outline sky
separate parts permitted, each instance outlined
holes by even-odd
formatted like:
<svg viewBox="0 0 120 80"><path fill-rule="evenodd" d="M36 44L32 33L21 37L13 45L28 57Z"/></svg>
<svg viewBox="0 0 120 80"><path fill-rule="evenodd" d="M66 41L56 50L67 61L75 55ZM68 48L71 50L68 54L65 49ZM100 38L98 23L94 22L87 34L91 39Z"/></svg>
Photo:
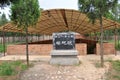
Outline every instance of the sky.
<svg viewBox="0 0 120 80"><path fill-rule="evenodd" d="M73 9L78 10L78 8L77 4L78 0L39 0L40 8L43 8L44 10L51 9L57 9L61 8L64 9L62 8L67 9ZM6 14L10 14L9 11L11 10L9 8L5 8L5 9L1 11L4 12ZM118 0L119 1L120 3L120 0ZM8 19L8 15L7 16Z"/></svg>
<svg viewBox="0 0 120 80"><path fill-rule="evenodd" d="M3 9L0 8L1 13L5 13L7 18L9 19L10 11L9 13L10 9L11 8L7 7Z"/></svg>
<svg viewBox="0 0 120 80"><path fill-rule="evenodd" d="M73 9L78 10L77 1L79 0L39 0L40 9L41 8L45 9L43 10L52 9L57 9L61 8L64 9L62 8L67 9ZM1 11L5 13L7 18L8 18L10 14L9 10L10 11L9 7L3 9L1 10L0 8ZM8 16L8 14L9 14L9 15Z"/></svg>
<svg viewBox="0 0 120 80"><path fill-rule="evenodd" d="M59 8L72 9L78 10L77 1L79 0L39 0L40 7L46 10L47 9L54 9Z"/></svg>

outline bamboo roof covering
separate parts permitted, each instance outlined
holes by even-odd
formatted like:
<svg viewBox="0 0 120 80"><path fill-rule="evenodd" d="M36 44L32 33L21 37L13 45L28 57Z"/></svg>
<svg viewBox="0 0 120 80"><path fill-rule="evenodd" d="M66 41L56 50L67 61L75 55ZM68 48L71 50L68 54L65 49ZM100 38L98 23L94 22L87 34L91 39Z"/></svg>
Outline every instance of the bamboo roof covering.
<svg viewBox="0 0 120 80"><path fill-rule="evenodd" d="M5 24L5 25L0 27L0 31L11 32L18 32L23 33L25 31L21 30L23 29L17 28L17 26L11 23L9 23Z"/></svg>
<svg viewBox="0 0 120 80"><path fill-rule="evenodd" d="M94 32L99 32L100 30L100 24L99 20L96 20L95 24L92 24L89 20L87 16L79 11L70 9L51 9L49 10L45 10L41 12L41 15L38 22L37 22L36 26L32 27L29 27L28 29L29 33L31 33L36 34L34 33L41 34L49 34L47 35L54 33L54 32L71 31L76 32L82 34L84 34ZM107 19L103 17L103 28L104 30L111 29L120 28L120 23L113 21L109 19ZM5 25L1 27L0 26L0 30L8 31L13 32L25 32L22 29L18 28L16 27L18 26L11 24L13 23L9 23Z"/></svg>

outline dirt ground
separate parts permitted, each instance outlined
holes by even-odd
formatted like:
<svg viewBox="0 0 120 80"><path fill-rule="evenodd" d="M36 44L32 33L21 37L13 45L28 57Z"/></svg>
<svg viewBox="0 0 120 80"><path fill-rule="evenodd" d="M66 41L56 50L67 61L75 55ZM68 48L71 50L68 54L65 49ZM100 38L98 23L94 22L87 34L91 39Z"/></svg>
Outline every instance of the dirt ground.
<svg viewBox="0 0 120 80"><path fill-rule="evenodd" d="M83 56L79 57L79 58L81 62L81 64L80 65L68 66L52 65L49 64L49 62L45 61L34 62L34 66L31 68L30 68L27 70L21 73L20 78L20 80L105 80L105 74L108 72L109 68L109 63L107 62L105 62L105 66L103 68L99 67L96 67L94 63L97 62L99 62L99 57L101 56L97 56L93 55L91 56L85 56L87 57ZM111 57L106 57L105 61L106 60L109 60L115 58L112 56L113 57L109 56Z"/></svg>
<svg viewBox="0 0 120 80"><path fill-rule="evenodd" d="M103 64L106 65L102 68L100 67L96 67L99 66L100 58L100 56L98 55L87 55L85 56L79 56L79 59L81 63L80 65L66 66L55 65L51 65L49 64L50 56L30 56L30 60L34 65L34 66L25 71L20 73L19 78L21 78L17 80L105 80L105 76L109 69L109 63L105 61L112 60L120 60L120 55L114 56L116 55L105 55L104 58L105 63ZM26 56L11 55L7 55L9 56L1 57L0 60L26 60ZM96 63L98 64L95 64Z"/></svg>

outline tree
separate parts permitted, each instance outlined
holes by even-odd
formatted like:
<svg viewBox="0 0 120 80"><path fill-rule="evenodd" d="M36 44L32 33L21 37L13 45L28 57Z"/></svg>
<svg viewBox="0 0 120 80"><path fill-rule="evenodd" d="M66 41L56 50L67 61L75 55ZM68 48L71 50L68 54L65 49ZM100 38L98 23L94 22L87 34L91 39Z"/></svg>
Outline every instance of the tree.
<svg viewBox="0 0 120 80"><path fill-rule="evenodd" d="M3 8L9 5L10 5L11 2L14 3L18 2L18 0L0 0L0 7Z"/></svg>
<svg viewBox="0 0 120 80"><path fill-rule="evenodd" d="M118 21L120 17L120 4L117 4L115 9L112 10L112 15L113 13L114 20L120 22Z"/></svg>
<svg viewBox="0 0 120 80"><path fill-rule="evenodd" d="M26 49L27 63L29 66L29 60L28 45L28 27L30 26L34 26L37 22L39 18L40 14L39 3L38 5L38 0L19 0L19 2L12 4L11 11L11 19L14 23L15 24L19 27L23 28L23 29L26 33Z"/></svg>
<svg viewBox="0 0 120 80"><path fill-rule="evenodd" d="M4 12L0 18L0 26L1 26L7 23L8 22L8 18L7 20L5 13L4 15Z"/></svg>
<svg viewBox="0 0 120 80"><path fill-rule="evenodd" d="M0 26L1 26L7 23L8 21L6 18L6 14L5 16L4 12L0 18ZM2 34L3 40L3 48L4 52L3 50L4 54L5 57L5 34L4 30L0 32Z"/></svg>
<svg viewBox="0 0 120 80"><path fill-rule="evenodd" d="M108 11L114 9L115 6L118 2L118 0L78 0L78 6L80 11L87 14L88 17L93 24L95 23L96 19L98 19L100 24L100 28L101 34L100 39L101 37L100 44L100 49L101 61L101 65L103 68L104 62L103 53L104 55L103 46L103 24L102 17L105 13L110 12Z"/></svg>

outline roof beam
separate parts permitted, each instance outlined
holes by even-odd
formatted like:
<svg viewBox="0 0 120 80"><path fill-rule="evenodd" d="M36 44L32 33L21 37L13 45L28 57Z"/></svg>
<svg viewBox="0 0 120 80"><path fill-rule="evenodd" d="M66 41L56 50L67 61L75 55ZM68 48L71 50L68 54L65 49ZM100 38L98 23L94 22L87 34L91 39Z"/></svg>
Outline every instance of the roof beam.
<svg viewBox="0 0 120 80"><path fill-rule="evenodd" d="M62 16L67 28L68 28L68 25L66 17L65 9L61 9L60 11Z"/></svg>

